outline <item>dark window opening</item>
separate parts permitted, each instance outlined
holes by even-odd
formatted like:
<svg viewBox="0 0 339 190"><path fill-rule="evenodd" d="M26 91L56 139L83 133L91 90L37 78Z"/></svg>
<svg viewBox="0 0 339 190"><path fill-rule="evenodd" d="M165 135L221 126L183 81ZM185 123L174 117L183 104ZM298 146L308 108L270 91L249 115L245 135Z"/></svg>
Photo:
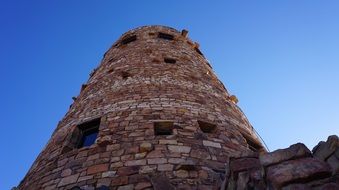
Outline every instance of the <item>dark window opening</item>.
<svg viewBox="0 0 339 190"><path fill-rule="evenodd" d="M115 70L112 68L108 70L108 73L111 73Z"/></svg>
<svg viewBox="0 0 339 190"><path fill-rule="evenodd" d="M164 62L166 63L175 64L176 62L176 60L171 58L164 58Z"/></svg>
<svg viewBox="0 0 339 190"><path fill-rule="evenodd" d="M211 133L215 131L216 129L216 125L202 121L198 121L199 126L202 132L203 131L205 133Z"/></svg>
<svg viewBox="0 0 339 190"><path fill-rule="evenodd" d="M197 48L194 48L196 52L203 56L203 54L200 50L200 49L196 47Z"/></svg>
<svg viewBox="0 0 339 190"><path fill-rule="evenodd" d="M154 131L155 135L172 135L173 133L173 122L169 122L165 121L163 122L155 122L154 125Z"/></svg>
<svg viewBox="0 0 339 190"><path fill-rule="evenodd" d="M126 38L122 39L121 44L124 45L125 45L132 42L137 40L137 39L136 35L131 35L133 36L124 37Z"/></svg>
<svg viewBox="0 0 339 190"><path fill-rule="evenodd" d="M90 146L95 143L96 139L98 135L100 123L100 118L93 120L82 124L78 126L79 131L80 133L79 137L78 148L86 147Z"/></svg>
<svg viewBox="0 0 339 190"><path fill-rule="evenodd" d="M161 38L167 40L174 40L174 36L173 35L160 32L158 34L158 38Z"/></svg>
<svg viewBox="0 0 339 190"><path fill-rule="evenodd" d="M249 149L255 152L257 152L263 148L258 142L251 137L247 135L242 134L244 135L243 136L245 139L248 145Z"/></svg>
<svg viewBox="0 0 339 190"><path fill-rule="evenodd" d="M76 187L73 187L69 190L80 190L82 189L78 186L74 186Z"/></svg>
<svg viewBox="0 0 339 190"><path fill-rule="evenodd" d="M130 73L126 71L122 71L121 73L121 77L124 79L126 79L132 75Z"/></svg>

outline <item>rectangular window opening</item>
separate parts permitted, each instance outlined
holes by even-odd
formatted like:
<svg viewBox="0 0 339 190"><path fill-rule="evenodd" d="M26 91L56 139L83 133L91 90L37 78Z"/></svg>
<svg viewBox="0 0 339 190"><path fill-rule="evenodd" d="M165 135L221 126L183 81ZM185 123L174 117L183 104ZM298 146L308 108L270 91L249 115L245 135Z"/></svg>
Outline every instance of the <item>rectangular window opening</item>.
<svg viewBox="0 0 339 190"><path fill-rule="evenodd" d="M207 133L213 133L216 129L216 125L206 122L202 121L198 121L199 126L202 132Z"/></svg>
<svg viewBox="0 0 339 190"><path fill-rule="evenodd" d="M155 122L154 125L154 131L155 135L172 135L173 133L173 122L163 121L165 122Z"/></svg>
<svg viewBox="0 0 339 190"><path fill-rule="evenodd" d="M175 64L176 62L176 60L172 58L164 58L164 62L166 63Z"/></svg>
<svg viewBox="0 0 339 190"><path fill-rule="evenodd" d="M100 122L100 118L87 122L79 125L78 124L78 128L80 132L78 143L78 148L87 147L88 147L94 144L98 135L99 131Z"/></svg>
<svg viewBox="0 0 339 190"><path fill-rule="evenodd" d="M125 45L132 42L137 40L137 39L136 35L131 35L133 36L124 37L126 38L122 39L121 44L124 45Z"/></svg>
<svg viewBox="0 0 339 190"><path fill-rule="evenodd" d="M242 134L246 141L248 145L249 149L255 152L257 152L262 149L264 148L255 140L251 137L250 137L247 135Z"/></svg>
<svg viewBox="0 0 339 190"><path fill-rule="evenodd" d="M160 32L158 34L158 38L161 38L167 40L174 40L174 36L173 35Z"/></svg>

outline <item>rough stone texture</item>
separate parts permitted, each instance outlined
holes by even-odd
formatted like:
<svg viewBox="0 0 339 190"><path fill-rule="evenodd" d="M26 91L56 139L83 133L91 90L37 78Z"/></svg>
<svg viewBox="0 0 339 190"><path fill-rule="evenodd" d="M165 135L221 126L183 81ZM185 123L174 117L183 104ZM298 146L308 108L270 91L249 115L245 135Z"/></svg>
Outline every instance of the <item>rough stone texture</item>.
<svg viewBox="0 0 339 190"><path fill-rule="evenodd" d="M314 156L322 160L325 160L337 150L339 149L339 140L337 136L333 135L334 136L329 136L326 142L320 142L313 150L313 152Z"/></svg>
<svg viewBox="0 0 339 190"><path fill-rule="evenodd" d="M268 167L267 172L267 178L271 183L274 187L280 187L285 184L288 184L289 182L298 181L307 181L315 176L326 177L330 176L330 168L327 164L316 159L310 158L303 158L305 159L293 160L284 162L277 165Z"/></svg>
<svg viewBox="0 0 339 190"><path fill-rule="evenodd" d="M168 183L167 187L205 189L215 189L219 187L219 182L223 180L223 168L229 157L238 155L245 151L251 151L246 140L249 136L253 139L259 141L252 127L238 106L230 99L231 95L214 73L209 62L205 58L200 51L197 44L180 32L172 28L161 26L146 26L129 31L121 36L104 55L100 65L92 71L87 82L81 86L79 95L75 97L73 102L65 116L58 124L50 139L18 187L20 190L59 189L63 190L78 186L84 189L93 189L98 188L97 184L105 184L111 189L141 187L140 182L151 184L150 189L156 189L156 182L151 182L152 175L158 174L166 178ZM99 131L96 143L88 147L77 148L77 142L81 135L79 126L85 123L96 119L100 122ZM165 122L172 124L166 134L156 135L154 128L155 122ZM186 160L191 159L196 163L195 167L179 167L185 177L177 177L175 168L181 164L180 159ZM215 129L205 134L198 125L204 122L215 125ZM162 33L172 35L174 40L157 37ZM150 160L158 157L160 160ZM205 177L202 181L199 176Z"/></svg>
<svg viewBox="0 0 339 190"><path fill-rule="evenodd" d="M260 155L249 153L242 153L240 156L231 158L225 169L225 177L221 189L233 190L240 189L248 189L299 190L308 190L315 189L324 190L339 189L338 165L339 160L334 151L338 149L338 145L336 142L337 136L331 136L327 142L327 145L324 145L325 141L320 143L322 146L317 145L312 152L321 151L317 156L311 154L311 152L301 143L295 144L286 149L282 149L269 153L260 153ZM325 158L322 156L326 155L327 159L318 159L321 154L320 158Z"/></svg>
<svg viewBox="0 0 339 190"><path fill-rule="evenodd" d="M260 155L260 161L263 166L267 166L279 163L280 162L289 160L303 157L307 157L311 156L311 152L310 151L305 145L301 143L296 143L298 144L291 145L289 148L285 149L281 149L274 151L270 153Z"/></svg>

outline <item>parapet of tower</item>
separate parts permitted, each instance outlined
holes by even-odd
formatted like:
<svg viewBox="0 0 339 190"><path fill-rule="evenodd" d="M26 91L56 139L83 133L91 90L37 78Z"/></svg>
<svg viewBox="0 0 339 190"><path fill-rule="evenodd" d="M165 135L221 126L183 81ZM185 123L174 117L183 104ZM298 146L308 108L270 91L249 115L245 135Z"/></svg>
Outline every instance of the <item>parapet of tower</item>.
<svg viewBox="0 0 339 190"><path fill-rule="evenodd" d="M28 190L47 189L81 189L85 190L102 189L188 189L215 189L221 186L226 165L230 157L238 156L247 151L257 152L263 150L262 146L245 116L236 104L237 99L229 94L222 83L215 75L209 63L199 49L199 45L188 38L188 32L184 30L180 32L172 28L161 26L145 26L127 32L106 52L100 65L91 73L88 82L81 86L80 94L73 98L74 102L55 130L46 146L39 155L18 188Z"/></svg>

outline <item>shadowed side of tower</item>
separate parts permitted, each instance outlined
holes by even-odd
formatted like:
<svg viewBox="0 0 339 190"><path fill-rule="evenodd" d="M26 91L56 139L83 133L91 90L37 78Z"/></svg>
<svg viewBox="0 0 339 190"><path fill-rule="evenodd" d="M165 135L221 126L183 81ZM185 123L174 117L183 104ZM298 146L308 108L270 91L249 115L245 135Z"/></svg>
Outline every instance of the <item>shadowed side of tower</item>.
<svg viewBox="0 0 339 190"><path fill-rule="evenodd" d="M80 95L74 98L74 102L65 116L58 125L51 138L19 186L19 189L92 189L96 188L125 189L168 189L183 188L218 189L222 182L226 163L230 157L237 156L246 151L262 151L262 146L247 119L235 103L235 99L229 95L224 86L215 75L211 67L199 49L199 45L187 38L187 31L179 32L172 28L161 26L145 26L127 32L106 52L100 66L92 72L87 83L82 85Z"/></svg>

